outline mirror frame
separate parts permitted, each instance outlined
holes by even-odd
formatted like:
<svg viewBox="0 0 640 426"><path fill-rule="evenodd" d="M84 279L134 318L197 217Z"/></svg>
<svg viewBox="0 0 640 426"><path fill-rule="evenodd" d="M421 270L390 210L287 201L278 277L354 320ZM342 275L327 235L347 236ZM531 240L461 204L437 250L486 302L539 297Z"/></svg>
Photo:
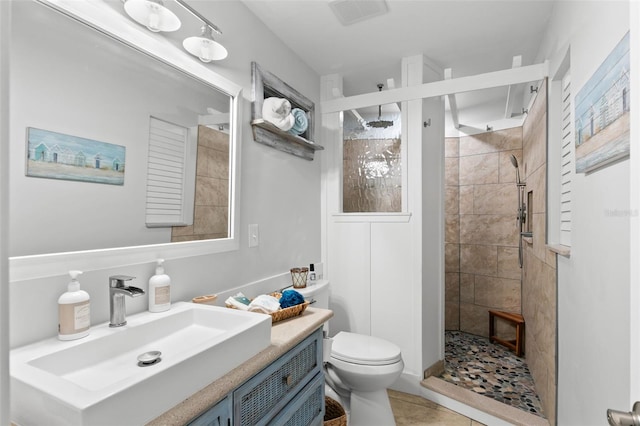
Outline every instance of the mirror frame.
<svg viewBox="0 0 640 426"><path fill-rule="evenodd" d="M9 280L12 282L66 274L69 269L79 269L85 271L95 270L152 262L159 258L166 260L239 250L239 227L241 115L242 87L216 73L205 65L198 62L181 49L173 45L161 35L152 34L103 2L95 2L71 0L37 0L38 3L51 8L83 24L135 49L141 53L163 62L179 71L208 85L231 97L230 199L229 226L231 237L224 239L195 241L58 253L13 257L9 257Z"/></svg>

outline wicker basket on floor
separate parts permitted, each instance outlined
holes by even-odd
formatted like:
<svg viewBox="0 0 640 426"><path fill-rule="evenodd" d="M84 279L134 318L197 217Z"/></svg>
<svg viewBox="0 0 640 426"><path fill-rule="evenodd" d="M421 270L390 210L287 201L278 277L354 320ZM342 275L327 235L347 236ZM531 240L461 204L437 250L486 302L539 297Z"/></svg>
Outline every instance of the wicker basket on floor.
<svg viewBox="0 0 640 426"><path fill-rule="evenodd" d="M347 418L346 413L344 409L338 402L333 399L329 397L325 396L325 405L324 426L347 426Z"/></svg>

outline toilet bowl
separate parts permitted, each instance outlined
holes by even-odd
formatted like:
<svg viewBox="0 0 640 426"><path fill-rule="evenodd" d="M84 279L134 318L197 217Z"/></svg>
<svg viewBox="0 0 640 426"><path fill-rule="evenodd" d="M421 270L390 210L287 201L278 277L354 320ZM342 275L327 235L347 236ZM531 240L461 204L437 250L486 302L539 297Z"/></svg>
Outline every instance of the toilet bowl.
<svg viewBox="0 0 640 426"><path fill-rule="evenodd" d="M348 425L357 426L396 425L386 389L394 383L403 371L404 365L399 347L391 342L373 336L341 331L324 344L331 344L331 349L325 351L324 367L327 395L339 401L348 413ZM328 309L328 281L322 281L317 284L296 290L308 300L312 299L316 301L315 307Z"/></svg>

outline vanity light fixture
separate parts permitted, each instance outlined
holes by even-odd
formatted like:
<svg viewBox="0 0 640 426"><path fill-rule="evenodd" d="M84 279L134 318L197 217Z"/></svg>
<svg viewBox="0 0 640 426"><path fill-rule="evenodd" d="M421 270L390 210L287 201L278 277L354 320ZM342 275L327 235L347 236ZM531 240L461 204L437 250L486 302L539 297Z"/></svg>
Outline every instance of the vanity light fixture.
<svg viewBox="0 0 640 426"><path fill-rule="evenodd" d="M126 0L124 4L124 10L131 18L148 29L153 32L169 32L178 30L181 26L181 22L175 14L165 6L162 0Z"/></svg>
<svg viewBox="0 0 640 426"><path fill-rule="evenodd" d="M214 40L212 34L213 28L206 24L202 28L202 36L195 36L186 38L183 42L183 46L188 52L197 57L203 62L207 63L213 60L221 60L227 57L228 53L226 49L219 43Z"/></svg>
<svg viewBox="0 0 640 426"><path fill-rule="evenodd" d="M177 15L164 6L163 0L123 0L125 12L135 21L144 26L152 32L169 32L178 30L181 26L181 22ZM221 30L197 11L187 4L185 0L172 0L203 23L201 36L187 37L183 42L183 47L191 54L199 58L203 62L207 63L216 60L221 60L227 57L228 53L225 47L213 39L213 32L219 35L222 34Z"/></svg>

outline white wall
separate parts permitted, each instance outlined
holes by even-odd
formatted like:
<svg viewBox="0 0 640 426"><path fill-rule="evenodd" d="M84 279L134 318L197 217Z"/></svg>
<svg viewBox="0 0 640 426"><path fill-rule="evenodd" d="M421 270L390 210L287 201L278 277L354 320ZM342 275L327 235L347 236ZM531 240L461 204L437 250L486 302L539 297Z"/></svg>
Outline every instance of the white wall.
<svg viewBox="0 0 640 426"><path fill-rule="evenodd" d="M8 170L9 144L1 142L0 147L0 235L3 235L0 239L0 424L4 425L9 424L9 337L7 332L9 319L9 290L8 279L9 275L7 258L8 254L8 242L6 237L9 231L8 220ZM11 4L7 2L0 2L0 141L6 141L9 133L9 118L8 114L9 108L9 80L8 76L9 66L8 58L9 54L10 14Z"/></svg>
<svg viewBox="0 0 640 426"><path fill-rule="evenodd" d="M281 152L254 142L250 128L251 64L254 60L315 102L319 100L319 77L278 40L240 1L219 2L198 2L196 8L222 27L225 36L221 41L230 51L229 57L222 62L210 65L215 71L242 86L244 96L242 129L240 222L240 250L232 252L167 261L166 270L173 280L172 292L173 300L188 300L197 295L220 292L287 271L291 267L320 261L320 163L318 159L324 152L317 152L315 161L311 162ZM67 277L62 275L11 283L10 320L10 338L12 348L55 335L57 326L57 297L66 290ZM126 274L138 277L132 284L146 289L149 277L153 274L154 266L149 263L102 269L85 273L81 278L82 287L92 296L92 324L108 321L108 277L112 274ZM258 224L260 228L260 246L248 249L247 224ZM127 314L146 310L146 297L127 300ZM7 335L3 327L2 335Z"/></svg>
<svg viewBox="0 0 640 426"><path fill-rule="evenodd" d="M629 410L630 366L629 324L630 268L630 174L629 161L625 160L588 175L576 174L573 184L573 216L571 258L558 257L558 366L558 424L600 425L606 422L606 408ZM629 29L629 2L557 2L538 59L559 57L569 44L571 51L572 96L574 96ZM608 213L615 210L624 212L619 216Z"/></svg>

